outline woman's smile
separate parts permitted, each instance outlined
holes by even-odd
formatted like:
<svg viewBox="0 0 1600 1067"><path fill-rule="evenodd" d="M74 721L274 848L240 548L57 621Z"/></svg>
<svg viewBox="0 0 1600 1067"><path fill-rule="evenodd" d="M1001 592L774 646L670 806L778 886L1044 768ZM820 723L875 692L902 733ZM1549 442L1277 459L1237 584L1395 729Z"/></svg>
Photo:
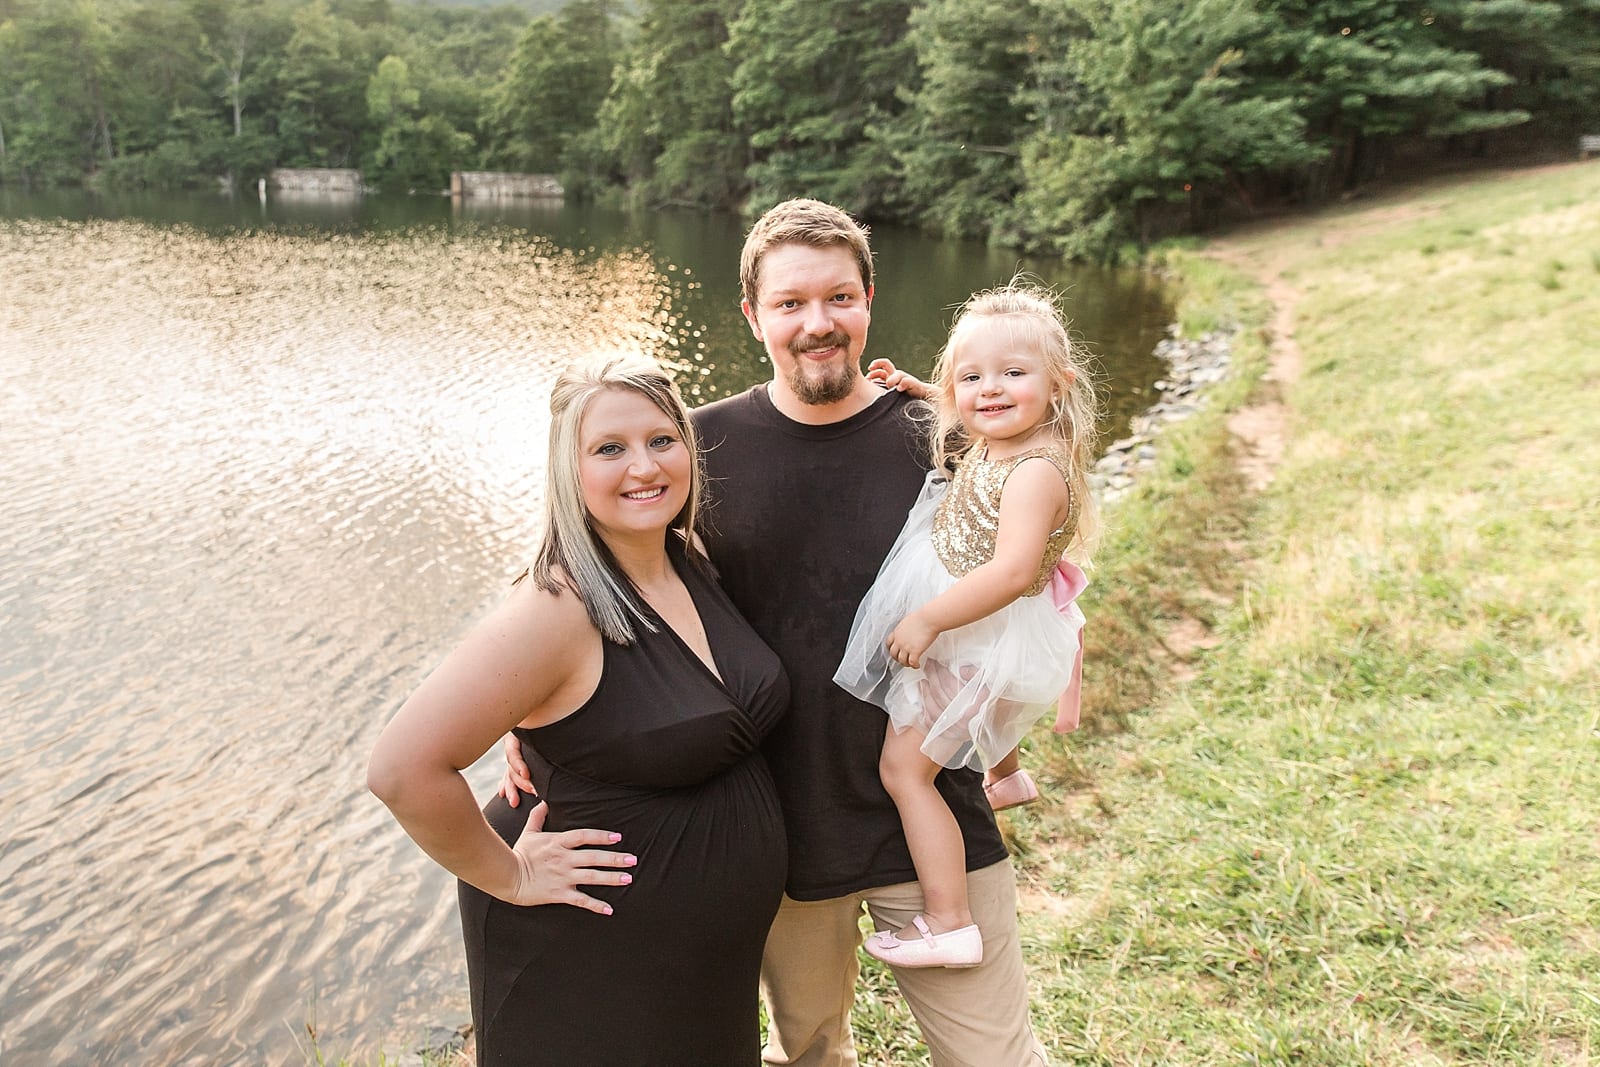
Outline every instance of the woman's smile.
<svg viewBox="0 0 1600 1067"><path fill-rule="evenodd" d="M687 503L694 459L669 417L646 397L633 391L611 390L595 398L584 416L580 431L579 480L592 525L606 539L661 535Z"/></svg>

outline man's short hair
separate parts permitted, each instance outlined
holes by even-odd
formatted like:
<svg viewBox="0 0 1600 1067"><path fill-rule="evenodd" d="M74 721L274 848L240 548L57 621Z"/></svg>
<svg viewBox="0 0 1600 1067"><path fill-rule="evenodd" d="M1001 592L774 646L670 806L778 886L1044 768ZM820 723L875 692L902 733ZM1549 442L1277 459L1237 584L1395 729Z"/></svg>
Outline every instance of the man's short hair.
<svg viewBox="0 0 1600 1067"><path fill-rule="evenodd" d="M859 265L864 289L870 292L873 282L873 264L867 229L840 209L815 199L799 198L782 202L765 212L752 227L746 239L741 256L740 279L743 298L753 307L757 302L761 262L767 252L783 244L799 244L822 248L840 245L849 248Z"/></svg>

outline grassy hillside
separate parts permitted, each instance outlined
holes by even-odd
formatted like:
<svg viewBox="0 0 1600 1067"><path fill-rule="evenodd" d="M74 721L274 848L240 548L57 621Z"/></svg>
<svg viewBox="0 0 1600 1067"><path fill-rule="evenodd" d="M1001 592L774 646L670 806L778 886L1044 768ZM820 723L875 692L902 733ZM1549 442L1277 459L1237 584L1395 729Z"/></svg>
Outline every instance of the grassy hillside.
<svg viewBox="0 0 1600 1067"><path fill-rule="evenodd" d="M1164 470L1115 515L1089 614L1099 633L1089 655L1099 733L1067 742L1036 735L1032 759L1052 780L1054 801L1011 819L1028 884L1026 922L1040 1023L1059 1062L1090 1064L1589 1064L1600 1044L1600 163L1451 180L1241 234L1173 259L1189 286L1187 319L1236 321L1245 370L1210 411L1167 441ZM1257 495L1242 485L1221 409L1237 405L1266 358L1269 291L1288 307L1303 366L1297 382L1258 382L1249 401L1282 400L1289 446L1269 487Z"/></svg>

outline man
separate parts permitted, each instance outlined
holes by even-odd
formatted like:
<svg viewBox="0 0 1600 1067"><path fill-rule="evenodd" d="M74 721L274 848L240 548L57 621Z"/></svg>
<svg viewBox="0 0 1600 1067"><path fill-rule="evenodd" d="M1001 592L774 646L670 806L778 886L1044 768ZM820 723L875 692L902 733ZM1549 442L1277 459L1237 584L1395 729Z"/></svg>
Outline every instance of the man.
<svg viewBox="0 0 1600 1067"><path fill-rule="evenodd" d="M767 211L749 232L741 260L742 308L753 335L764 345L774 369L772 381L694 412L706 464L710 505L700 533L731 599L784 662L792 687L791 712L764 745L783 802L789 849L788 894L768 937L761 976L771 1024L765 1064L841 1067L856 1064L849 1019L858 969L859 915L864 904L879 928L900 929L923 909L897 809L879 780L878 763L887 721L882 710L857 700L831 682L859 602L873 580L925 478L928 452L904 394L879 388L861 373L873 294L873 265L865 230L837 208L802 198ZM1025 974L1018 942L1013 871L976 772L946 770L937 785L963 829L972 909L985 941L980 967L900 969L896 975L937 1067L1033 1067L1047 1062L1029 1024Z"/></svg>

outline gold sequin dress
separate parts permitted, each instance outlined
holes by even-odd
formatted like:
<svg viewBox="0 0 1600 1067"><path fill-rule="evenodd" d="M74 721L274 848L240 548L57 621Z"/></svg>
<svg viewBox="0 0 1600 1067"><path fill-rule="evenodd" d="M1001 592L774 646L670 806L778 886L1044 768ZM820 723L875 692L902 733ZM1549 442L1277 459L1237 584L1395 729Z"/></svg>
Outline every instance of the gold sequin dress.
<svg viewBox="0 0 1600 1067"><path fill-rule="evenodd" d="M1055 714L1057 700L1070 683L1084 618L1076 604L1051 585L1056 566L1076 530L1077 502L1073 499L1068 518L1047 542L1035 582L1024 595L985 618L941 634L923 655L921 669L902 667L887 654L884 641L903 617L952 586L962 576L993 557L1001 493L1007 477L1023 461L1042 457L1065 474L1065 457L1056 449L1043 447L1000 460L969 454L950 480L931 472L873 585L859 607L835 681L857 697L884 708L899 731L912 727L925 735L921 751L938 764L985 770L1007 754L1041 717Z"/></svg>

